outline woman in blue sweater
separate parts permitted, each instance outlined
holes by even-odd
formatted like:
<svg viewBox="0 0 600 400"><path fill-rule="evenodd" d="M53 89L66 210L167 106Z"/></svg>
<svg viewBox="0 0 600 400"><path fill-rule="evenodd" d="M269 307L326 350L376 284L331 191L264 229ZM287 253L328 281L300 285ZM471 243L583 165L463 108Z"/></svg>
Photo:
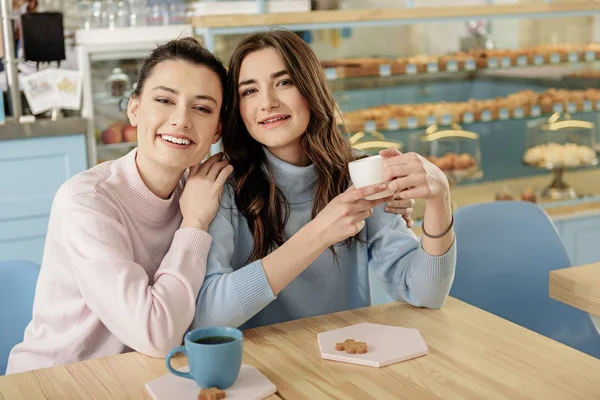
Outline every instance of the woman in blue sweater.
<svg viewBox="0 0 600 400"><path fill-rule="evenodd" d="M284 30L272 30L250 35L238 45L231 58L227 94L228 114L223 135L224 150L234 168L231 181L223 192L220 209L209 229L213 242L208 258L206 278L199 294L193 328L212 325L223 325L248 328L370 305L369 268L373 270L391 297L417 306L440 308L447 297L454 277L456 255L448 180L439 169L418 154L401 154L394 149L382 150L391 184L398 199L423 198L426 205L422 240L416 237L401 216L386 212L382 203L391 199L367 201L366 196L387 189L381 185L359 189L351 187L348 165L356 156L337 128L335 118L336 106L318 59L307 44L297 34Z"/></svg>

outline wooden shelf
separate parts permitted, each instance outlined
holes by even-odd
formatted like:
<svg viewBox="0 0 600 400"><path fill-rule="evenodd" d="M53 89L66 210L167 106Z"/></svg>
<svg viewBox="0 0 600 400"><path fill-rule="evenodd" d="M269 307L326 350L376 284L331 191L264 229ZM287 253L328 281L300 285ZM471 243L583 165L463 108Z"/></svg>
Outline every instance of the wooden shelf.
<svg viewBox="0 0 600 400"><path fill-rule="evenodd" d="M534 105L531 110L527 111L520 107L513 109L499 109L497 118L495 118L490 110L482 110L481 117L475 119L473 113L467 112L460 115L458 120L454 120L450 114L439 116L430 115L424 120L420 120L416 116L410 117L392 117L386 120L365 120L362 124L349 118L344 121L344 124L350 133L355 133L359 131L373 132L374 131L384 132L423 129L433 124L449 125L453 122L459 123L464 127L472 124L491 123L499 121L520 120L529 120L539 118L549 117L556 112L568 112L572 115L582 112L596 112L600 111L600 101L596 102L586 101L583 107L570 104L566 107L561 103L554 104L552 112L543 112L540 105Z"/></svg>
<svg viewBox="0 0 600 400"><path fill-rule="evenodd" d="M571 3L548 3L493 5L462 7L438 7L377 9L335 10L288 13L246 14L203 16L196 16L191 18L191 22L194 28L233 28L293 25L305 25L329 23L353 23L369 21L394 21L399 24L406 23L417 23L442 20L480 18L550 16L554 14L573 15L585 15L585 13L600 12L600 3L596 2L587 1Z"/></svg>
<svg viewBox="0 0 600 400"><path fill-rule="evenodd" d="M489 72L517 68L550 67L571 66L585 64L593 64L600 61L600 50L588 50L586 51L574 51L562 54L558 52L552 53L547 57L543 55L535 55L531 61L526 55L516 55L497 57L489 57L486 66L478 66L477 60L472 57L461 63L454 60L449 60L442 63L434 61L421 65L408 63L400 64L396 61L391 59L380 63L365 64L359 67L338 66L324 67L324 72L328 81L342 81L360 79L384 79L392 77L413 76L430 76L439 74Z"/></svg>

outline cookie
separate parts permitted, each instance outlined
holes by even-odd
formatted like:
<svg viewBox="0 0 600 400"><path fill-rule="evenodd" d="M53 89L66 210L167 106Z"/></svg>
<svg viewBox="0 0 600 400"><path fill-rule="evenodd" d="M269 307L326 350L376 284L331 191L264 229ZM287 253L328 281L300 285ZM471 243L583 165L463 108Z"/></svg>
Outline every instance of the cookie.
<svg viewBox="0 0 600 400"><path fill-rule="evenodd" d="M368 352L368 347L367 343L363 342L357 342L353 339L348 339L343 342L336 343L335 349L338 351L344 351L349 354L364 354Z"/></svg>
<svg viewBox="0 0 600 400"><path fill-rule="evenodd" d="M210 387L212 388L201 389L199 394L197 398L197 400L218 400L225 399L226 397L226 393L222 390L216 387Z"/></svg>
<svg viewBox="0 0 600 400"><path fill-rule="evenodd" d="M356 354L364 354L368 352L368 347L366 343L364 342L357 342L356 345Z"/></svg>

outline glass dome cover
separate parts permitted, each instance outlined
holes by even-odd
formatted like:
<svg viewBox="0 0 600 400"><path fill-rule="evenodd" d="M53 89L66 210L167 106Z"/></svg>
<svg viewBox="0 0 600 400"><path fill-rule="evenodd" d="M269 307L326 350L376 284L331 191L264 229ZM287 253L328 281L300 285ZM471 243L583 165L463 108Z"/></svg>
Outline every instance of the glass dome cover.
<svg viewBox="0 0 600 400"><path fill-rule="evenodd" d="M453 123L447 128L440 129L438 125L434 124L430 126L423 132L418 132L411 137L412 146L414 151L420 154L446 173L447 177L457 180L478 179L482 177L480 144L479 134L464 130L459 124Z"/></svg>

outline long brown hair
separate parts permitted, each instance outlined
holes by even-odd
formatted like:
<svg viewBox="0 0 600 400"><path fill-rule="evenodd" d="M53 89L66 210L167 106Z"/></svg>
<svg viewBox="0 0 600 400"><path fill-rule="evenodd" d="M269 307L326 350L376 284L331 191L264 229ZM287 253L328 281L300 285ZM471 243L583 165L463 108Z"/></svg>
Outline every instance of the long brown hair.
<svg viewBox="0 0 600 400"><path fill-rule="evenodd" d="M296 34L288 30L276 29L250 34L238 45L231 56L228 74L228 85L226 97L228 106L223 137L224 150L234 168L232 176L236 206L246 219L253 236L254 246L249 258L250 262L262 258L275 248L285 243L284 230L289 214L289 203L275 182L261 144L249 134L240 115L238 85L239 75L242 63L248 54L267 48L273 48L279 53L294 84L309 105L310 119L305 133L301 139L302 147L316 168L317 180L312 215L312 219L335 197L347 189L350 181L347 165L353 158L351 147L344 139L336 124L336 104L319 61L309 46ZM350 245L353 240L349 239L345 243ZM335 251L332 245L331 250L335 257Z"/></svg>

